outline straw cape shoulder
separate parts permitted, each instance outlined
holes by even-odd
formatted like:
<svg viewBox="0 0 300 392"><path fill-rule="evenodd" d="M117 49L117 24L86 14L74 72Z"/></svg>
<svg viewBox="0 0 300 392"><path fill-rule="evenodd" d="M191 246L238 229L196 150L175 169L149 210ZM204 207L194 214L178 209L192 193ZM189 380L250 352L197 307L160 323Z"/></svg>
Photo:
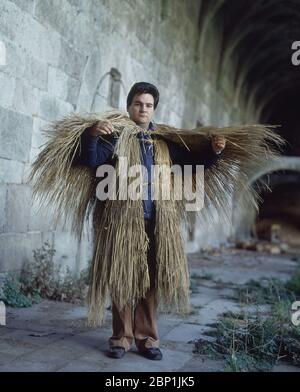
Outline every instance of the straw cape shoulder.
<svg viewBox="0 0 300 392"><path fill-rule="evenodd" d="M139 163L139 144L137 135L142 129L128 117L126 112L114 110L102 113L72 113L50 124L49 128L44 130L47 140L34 162L28 179L32 185L34 200L39 201L39 208L52 208L54 222L69 223L71 231L80 241L85 223L93 232L94 252L90 276L90 287L88 296L89 312L88 323L93 326L102 325L104 320L105 306L109 292L114 301L121 307L130 302L134 303L146 293L149 288L149 280L146 255L148 242L144 227L142 206L141 201L99 201L96 196L97 179L94 168L76 164L76 159L81 149L81 134L99 120L106 120L112 123L114 132L118 137L114 152L115 157L128 157L131 165ZM210 224L218 215L218 220L226 224L231 224L231 201L235 193L242 194L241 202L246 209L250 205L258 209L260 198L249 181L253 173L270 160L278 159L281 147L286 143L275 131L276 125L254 124L222 127L208 126L191 129L182 129L156 123L156 129L150 131L154 145L154 164L171 166L167 145L164 141L169 140L201 155L211 142L211 135L223 135L226 139L226 146L218 162L204 171L204 207L197 214L204 224ZM180 221L188 217L183 202L156 200L156 242L158 270L157 275L157 293L161 303L159 310L169 312L188 313L189 280L187 264L180 232Z"/></svg>
<svg viewBox="0 0 300 392"><path fill-rule="evenodd" d="M100 120L107 120L111 122L116 134L121 135L123 131L133 137L142 130L128 116L126 112L114 110L101 113L72 113L59 120L52 122L48 128L42 130L48 140L42 147L41 151L32 165L28 180L32 184L33 194L42 208L52 207L55 221L70 218L72 231L80 240L84 220L87 220L93 205L96 201L93 193L95 184L95 172L92 168L74 165L74 158L81 148L80 137L84 130ZM254 172L268 163L268 161L278 159L280 155L280 150L285 143L284 139L274 132L279 125L252 124L221 127L211 126L205 126L192 129L182 129L162 124L156 123L156 130L148 131L152 136L170 140L192 151L199 151L199 157L202 151L206 149L212 135L223 135L226 139L226 147L217 164L205 171L205 207L211 212L203 211L198 214L209 221L213 219L213 208L225 212L219 219L225 219L227 224L232 217L227 215L230 197L236 192L244 193L244 204L253 205L258 209L259 196L249 184L249 180ZM116 146L115 155L125 155L124 146ZM83 187L83 183L89 185Z"/></svg>

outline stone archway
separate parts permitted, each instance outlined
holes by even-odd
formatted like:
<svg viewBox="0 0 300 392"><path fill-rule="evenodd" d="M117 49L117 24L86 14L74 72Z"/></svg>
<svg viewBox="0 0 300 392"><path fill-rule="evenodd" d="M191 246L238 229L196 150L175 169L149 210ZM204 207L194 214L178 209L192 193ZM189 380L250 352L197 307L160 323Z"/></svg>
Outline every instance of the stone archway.
<svg viewBox="0 0 300 392"><path fill-rule="evenodd" d="M249 182L252 186L258 184L260 179L265 180L269 175L274 177L277 173L276 181L273 180L273 185L268 182L268 186L274 187L283 184L287 185L292 182L290 173L296 173L300 175L300 158L296 157L288 157L284 156L279 159L271 162L266 166L257 171L250 177ZM257 212L253 206L250 206L246 209L233 208L232 223L233 221L233 231L232 236L237 240L251 237L258 216ZM238 205L240 200L244 195L236 195L235 204ZM262 206L260 202L258 206Z"/></svg>

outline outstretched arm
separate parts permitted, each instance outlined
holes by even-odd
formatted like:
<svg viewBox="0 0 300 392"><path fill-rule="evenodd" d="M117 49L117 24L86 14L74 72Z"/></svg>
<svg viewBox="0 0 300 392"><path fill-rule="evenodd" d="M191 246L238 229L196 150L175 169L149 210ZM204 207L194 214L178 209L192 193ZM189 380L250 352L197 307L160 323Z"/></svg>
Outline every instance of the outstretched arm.
<svg viewBox="0 0 300 392"><path fill-rule="evenodd" d="M97 138L101 134L111 134L112 130L111 126L109 124L101 123L97 123L92 127L87 129L82 133L81 138L81 151L78 155L78 163L88 166L92 167L96 167L100 165L108 162L112 155L117 138L111 137L107 140Z"/></svg>
<svg viewBox="0 0 300 392"><path fill-rule="evenodd" d="M81 153L78 158L80 163L84 165L92 167L96 167L107 162L111 157L113 153L116 142L116 138L110 138L110 140L99 139L96 137L90 135L87 128L81 136Z"/></svg>
<svg viewBox="0 0 300 392"><path fill-rule="evenodd" d="M191 151L187 150L187 148L181 146L176 143L169 140L166 140L169 150L171 159L173 164L186 165L193 165L193 173L195 169L195 165L204 165L204 169L211 167L223 154L225 144L223 140L217 139L213 139L211 144L209 145L207 149L199 154L199 152Z"/></svg>

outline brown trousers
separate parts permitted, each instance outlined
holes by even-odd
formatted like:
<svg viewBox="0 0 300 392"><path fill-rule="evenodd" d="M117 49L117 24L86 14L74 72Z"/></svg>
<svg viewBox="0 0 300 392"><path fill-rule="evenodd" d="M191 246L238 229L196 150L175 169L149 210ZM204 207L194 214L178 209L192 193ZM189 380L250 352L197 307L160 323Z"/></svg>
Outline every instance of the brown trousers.
<svg viewBox="0 0 300 392"><path fill-rule="evenodd" d="M121 310L118 309L114 302L112 302L112 325L113 333L109 340L109 346L119 346L124 347L127 352L129 350L134 339L138 351L143 351L147 348L154 347L159 347L159 339L156 320L156 311L158 303L156 298L155 275L156 269L155 246L154 227L155 223L154 218L150 220L145 220L145 226L146 232L149 238L149 245L147 257L150 281L150 288L147 293L145 298L142 298L136 305L134 309L131 305L127 305Z"/></svg>

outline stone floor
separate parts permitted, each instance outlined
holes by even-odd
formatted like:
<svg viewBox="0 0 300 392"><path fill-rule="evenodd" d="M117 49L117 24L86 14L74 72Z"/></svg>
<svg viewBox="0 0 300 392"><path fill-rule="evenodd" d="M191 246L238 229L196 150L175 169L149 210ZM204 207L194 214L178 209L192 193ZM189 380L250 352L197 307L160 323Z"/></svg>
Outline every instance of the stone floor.
<svg viewBox="0 0 300 392"><path fill-rule="evenodd" d="M21 371L72 372L81 371L109 372L113 371L124 372L161 372L165 371L198 372L223 371L223 362L209 359L204 355L193 354L193 341L201 337L209 339L205 332L210 329L209 324L214 323L220 314L228 310L239 310L239 305L231 297L233 284L242 284L249 280L273 276L283 280L287 280L297 265L296 257L291 255L268 255L250 251L229 249L209 255L195 254L189 255L190 274L198 284L197 289L191 293L191 301L194 311L186 318L162 315L157 318L163 356L163 361L152 361L140 356L134 347L120 360L112 359L106 356L107 341L111 333L111 312L107 310L107 320L103 327L91 330L85 326L86 308L71 304L45 300L29 308L16 309L7 308L7 326L0 326L0 372ZM274 371L300 371L300 368L283 364L275 367Z"/></svg>

